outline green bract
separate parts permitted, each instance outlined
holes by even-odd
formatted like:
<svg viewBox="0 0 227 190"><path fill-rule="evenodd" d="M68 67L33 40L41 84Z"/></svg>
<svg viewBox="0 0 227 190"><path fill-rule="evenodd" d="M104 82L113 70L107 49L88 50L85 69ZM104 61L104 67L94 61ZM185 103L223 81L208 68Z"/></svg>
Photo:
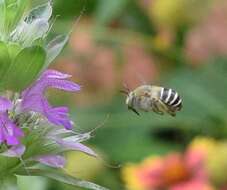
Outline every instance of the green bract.
<svg viewBox="0 0 227 190"><path fill-rule="evenodd" d="M29 0L0 0L0 86L1 90L8 90L20 92L33 81L37 78L38 74L48 66L56 57L60 53L68 39L68 35L60 35L50 41L47 40L48 33L50 29L50 20L52 13L52 7L50 2L29 9Z"/></svg>

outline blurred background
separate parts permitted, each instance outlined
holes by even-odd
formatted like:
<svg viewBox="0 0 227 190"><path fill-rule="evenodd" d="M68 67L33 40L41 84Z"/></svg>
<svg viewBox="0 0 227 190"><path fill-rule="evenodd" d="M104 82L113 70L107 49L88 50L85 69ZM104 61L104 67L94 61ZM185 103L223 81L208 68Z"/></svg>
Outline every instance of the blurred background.
<svg viewBox="0 0 227 190"><path fill-rule="evenodd" d="M73 75L73 80L82 85L82 90L74 95L50 91L53 104L70 106L77 130L83 132L91 130L105 122L103 126L97 129L94 136L87 144L99 152L100 158L92 158L80 153L69 153L67 170L71 175L92 181L114 190L141 190L162 189L185 190L181 184L178 189L174 186L186 181L192 181L191 176L195 174L188 165L187 158L192 161L203 155L202 162L204 166L201 170L205 173L205 179L206 186L190 186L194 189L202 190L215 189L225 189L227 184L227 177L223 177L227 168L227 145L225 141L227 136L227 35L227 0L99 0L54 0L54 24L53 32L58 33L72 31L69 43L61 55L51 67ZM125 83L132 89L144 83L153 84L175 89L181 96L183 100L183 108L174 119L168 115L162 116L153 113L145 113L138 117L132 112L128 111L125 102L125 96L119 93ZM140 178L135 174L136 170L138 174L148 158L154 163L146 166L153 172L156 156L164 163L171 163L164 174L169 174L169 178L158 173L155 180L150 176ZM52 181L41 180L37 178L33 184L37 183L38 188L50 190L75 189ZM201 143L203 148L196 152L189 154L191 147L200 147ZM144 180L150 182L147 189L144 185ZM159 187L155 185L159 179ZM130 165L135 168L129 170ZM206 150L212 146L212 150ZM23 188L26 189L26 181ZM170 176L175 176L174 180Z"/></svg>

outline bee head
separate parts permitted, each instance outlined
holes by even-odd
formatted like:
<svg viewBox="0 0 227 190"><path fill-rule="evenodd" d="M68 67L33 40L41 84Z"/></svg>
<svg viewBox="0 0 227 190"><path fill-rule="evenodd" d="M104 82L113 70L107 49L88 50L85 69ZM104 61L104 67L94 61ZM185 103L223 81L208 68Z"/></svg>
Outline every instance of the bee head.
<svg viewBox="0 0 227 190"><path fill-rule="evenodd" d="M127 95L126 99L126 103L125 101L126 105L128 105L128 107L133 107L133 101L134 97L132 92L129 92Z"/></svg>
<svg viewBox="0 0 227 190"><path fill-rule="evenodd" d="M126 84L124 84L124 89L120 91L122 93L126 95L127 96L126 101L127 102L125 102L128 107L128 110L131 110L138 115L140 115L138 111L133 107L134 97L135 99L134 94L134 92L130 91L130 90Z"/></svg>
<svg viewBox="0 0 227 190"><path fill-rule="evenodd" d="M130 110L137 114L138 115L140 115L138 111L134 108L134 103L135 99L134 94L135 93L131 92L127 95L126 102L127 107L128 105L128 110Z"/></svg>

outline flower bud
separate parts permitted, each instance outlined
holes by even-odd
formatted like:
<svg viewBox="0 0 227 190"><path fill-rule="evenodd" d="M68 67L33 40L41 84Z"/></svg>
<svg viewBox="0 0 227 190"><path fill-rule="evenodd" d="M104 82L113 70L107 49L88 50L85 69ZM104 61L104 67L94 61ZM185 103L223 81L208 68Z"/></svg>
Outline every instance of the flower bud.
<svg viewBox="0 0 227 190"><path fill-rule="evenodd" d="M60 53L68 39L67 35L58 36L49 42L48 42L46 38L48 34L50 26L49 22L52 12L52 6L50 2L31 9L29 13L25 15L25 8L27 4L27 0L13 0L9 1L1 1L0 4L0 82L0 86L1 90L10 90L16 92L21 92L28 86L37 79L39 74L45 69L46 69L56 56ZM3 18L1 17L2 11L4 12Z"/></svg>

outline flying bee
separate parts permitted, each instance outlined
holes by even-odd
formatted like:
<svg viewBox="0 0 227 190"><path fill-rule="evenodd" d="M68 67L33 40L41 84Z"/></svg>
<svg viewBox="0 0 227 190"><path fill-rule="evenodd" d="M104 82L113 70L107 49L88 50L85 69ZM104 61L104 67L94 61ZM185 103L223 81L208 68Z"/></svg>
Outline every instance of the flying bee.
<svg viewBox="0 0 227 190"><path fill-rule="evenodd" d="M126 103L128 107L128 109L134 111L138 116L139 114L138 110L139 111L143 111L147 112L152 111L158 114L162 114L167 113L171 115L171 116L175 116L177 111L180 111L182 107L182 100L178 94L177 92L172 89L157 86L149 85L142 85L131 91L128 89L121 91L126 94L127 94Z"/></svg>

